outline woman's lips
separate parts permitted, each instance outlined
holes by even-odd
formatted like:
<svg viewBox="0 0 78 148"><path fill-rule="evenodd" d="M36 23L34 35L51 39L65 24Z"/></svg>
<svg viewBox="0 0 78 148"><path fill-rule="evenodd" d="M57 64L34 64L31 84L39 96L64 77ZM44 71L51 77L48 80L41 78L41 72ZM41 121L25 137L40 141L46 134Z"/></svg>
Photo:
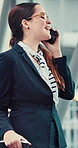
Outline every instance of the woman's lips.
<svg viewBox="0 0 78 148"><path fill-rule="evenodd" d="M46 30L50 30L50 26L46 26L45 28Z"/></svg>

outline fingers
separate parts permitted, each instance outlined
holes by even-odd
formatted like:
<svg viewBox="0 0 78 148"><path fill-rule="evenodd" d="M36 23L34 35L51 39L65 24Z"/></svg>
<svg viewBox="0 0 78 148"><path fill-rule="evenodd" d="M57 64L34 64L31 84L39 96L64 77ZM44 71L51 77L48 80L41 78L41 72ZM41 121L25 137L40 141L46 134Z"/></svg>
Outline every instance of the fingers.
<svg viewBox="0 0 78 148"><path fill-rule="evenodd" d="M4 142L7 147L12 148L22 148L22 144L21 141L23 141L23 143L28 143L26 144L31 145L31 143L22 136L11 130L7 131L4 135Z"/></svg>
<svg viewBox="0 0 78 148"><path fill-rule="evenodd" d="M47 48L47 45L51 44L45 41L42 41L42 42Z"/></svg>
<svg viewBox="0 0 78 148"><path fill-rule="evenodd" d="M31 145L31 143L27 140L25 138L21 138L24 140L20 141L16 141L9 143L11 144L7 144L5 145L9 148L22 148L22 143L25 143Z"/></svg>
<svg viewBox="0 0 78 148"><path fill-rule="evenodd" d="M22 148L22 145L20 141L16 141L18 142L16 143L15 144L16 147L13 148Z"/></svg>
<svg viewBox="0 0 78 148"><path fill-rule="evenodd" d="M15 142L11 142L11 144L5 145L9 148L22 148L22 145L20 141L13 141Z"/></svg>

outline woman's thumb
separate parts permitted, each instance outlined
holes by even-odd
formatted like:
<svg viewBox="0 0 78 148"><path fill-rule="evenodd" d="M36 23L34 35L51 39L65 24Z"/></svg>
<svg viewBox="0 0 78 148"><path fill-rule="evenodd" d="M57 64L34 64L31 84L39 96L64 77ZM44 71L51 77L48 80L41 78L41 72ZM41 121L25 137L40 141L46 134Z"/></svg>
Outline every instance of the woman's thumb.
<svg viewBox="0 0 78 148"><path fill-rule="evenodd" d="M32 145L29 141L22 136L20 137L21 143L26 143L30 145Z"/></svg>

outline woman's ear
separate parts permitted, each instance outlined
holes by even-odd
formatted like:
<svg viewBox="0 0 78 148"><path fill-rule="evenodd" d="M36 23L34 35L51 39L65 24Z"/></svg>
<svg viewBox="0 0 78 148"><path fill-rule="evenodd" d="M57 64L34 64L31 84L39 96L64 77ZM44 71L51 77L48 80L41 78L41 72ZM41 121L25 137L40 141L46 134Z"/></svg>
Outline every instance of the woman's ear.
<svg viewBox="0 0 78 148"><path fill-rule="evenodd" d="M29 29L29 26L27 20L23 19L21 23L21 24L24 28Z"/></svg>

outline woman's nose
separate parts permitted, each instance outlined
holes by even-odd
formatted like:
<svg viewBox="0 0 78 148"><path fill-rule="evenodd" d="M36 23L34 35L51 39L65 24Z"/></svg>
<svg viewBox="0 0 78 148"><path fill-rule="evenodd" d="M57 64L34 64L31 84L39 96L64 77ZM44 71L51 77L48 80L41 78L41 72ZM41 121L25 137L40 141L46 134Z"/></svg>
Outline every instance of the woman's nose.
<svg viewBox="0 0 78 148"><path fill-rule="evenodd" d="M46 23L49 24L51 24L51 21L48 17Z"/></svg>

